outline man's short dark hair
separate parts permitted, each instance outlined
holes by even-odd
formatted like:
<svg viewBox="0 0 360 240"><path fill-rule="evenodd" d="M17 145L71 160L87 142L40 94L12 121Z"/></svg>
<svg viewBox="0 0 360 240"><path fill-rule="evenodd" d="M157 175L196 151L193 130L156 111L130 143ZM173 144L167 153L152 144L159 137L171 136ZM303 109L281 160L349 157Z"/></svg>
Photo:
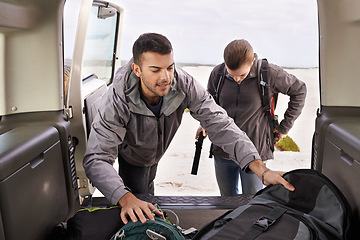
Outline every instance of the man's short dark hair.
<svg viewBox="0 0 360 240"><path fill-rule="evenodd" d="M138 39L135 42L132 49L134 61L136 64L140 65L141 59L141 54L145 52L151 52L158 53L162 55L170 54L172 51L172 46L169 40L164 36L160 34L154 33L147 33L140 35Z"/></svg>
<svg viewBox="0 0 360 240"><path fill-rule="evenodd" d="M231 70L235 70L237 69L245 63L250 63L252 62L254 58L254 54L253 49L249 42L243 39L239 39L241 40L235 40L229 43L226 47L224 51L224 60L226 64L227 67Z"/></svg>

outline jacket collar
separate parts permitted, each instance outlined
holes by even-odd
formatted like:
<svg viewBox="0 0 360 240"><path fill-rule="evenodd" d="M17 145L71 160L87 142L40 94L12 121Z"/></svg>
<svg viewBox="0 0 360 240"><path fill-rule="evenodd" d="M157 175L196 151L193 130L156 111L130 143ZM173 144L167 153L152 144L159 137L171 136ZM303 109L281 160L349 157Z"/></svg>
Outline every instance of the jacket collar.
<svg viewBox="0 0 360 240"><path fill-rule="evenodd" d="M257 77L258 73L258 56L255 52L254 54L254 58L255 58L253 65L247 78L252 78Z"/></svg>
<svg viewBox="0 0 360 240"><path fill-rule="evenodd" d="M120 68L116 74L116 84L114 81L114 87L116 92L121 96L125 96L126 101L128 104L130 111L139 114L149 116L154 116L150 109L148 109L145 103L141 100L139 86L140 79L132 70L131 66L133 62L132 58L127 64ZM163 101L162 107L160 113L167 116L174 112L178 108L185 98L185 93L178 88L178 72L176 67L174 76L173 81L168 94L164 96Z"/></svg>

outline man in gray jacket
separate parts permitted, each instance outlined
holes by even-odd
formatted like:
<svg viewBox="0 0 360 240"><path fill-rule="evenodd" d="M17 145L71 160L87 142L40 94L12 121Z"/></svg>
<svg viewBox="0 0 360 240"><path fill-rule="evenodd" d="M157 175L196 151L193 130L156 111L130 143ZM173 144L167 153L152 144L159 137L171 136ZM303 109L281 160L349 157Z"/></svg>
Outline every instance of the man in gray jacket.
<svg viewBox="0 0 360 240"><path fill-rule="evenodd" d="M181 122L184 110L188 107L192 116L196 119L207 129L209 137L216 145L221 147L242 169L252 171L267 184L283 184L288 190L294 190L293 186L282 178L282 172L271 171L266 168L250 139L239 129L231 118L227 116L225 110L216 104L210 94L196 81L188 74L174 65L172 46L168 39L160 34L148 33L140 36L133 45L133 60L117 71L114 82L102 99L102 104L93 122L83 163L87 176L98 189L114 204L118 204L122 207L121 218L124 223L128 223L127 216L133 221L146 222L145 214L150 219L154 219L151 212L156 209L152 204L136 198L133 194L140 193L153 193L153 181L155 177L157 165L173 138ZM117 157L119 162L119 175L112 165Z"/></svg>
<svg viewBox="0 0 360 240"><path fill-rule="evenodd" d="M278 141L287 134L300 114L305 102L306 92L306 84L280 67L270 63L265 68L267 72L267 82L268 96L263 97L259 90L264 90L259 86L260 78L260 67L263 61L258 58L249 42L243 39L231 41L226 47L224 51L224 56L225 64L220 64L215 67L210 75L208 83L208 91L212 96L216 96L218 104L225 109L230 117L234 119L235 124L247 134L254 144L258 151L262 160L265 161L273 158L274 143ZM256 175L244 172L238 165L231 161L228 154L214 144L212 151L214 158L216 176L220 191L222 196L231 196L239 194L239 176L241 180L242 193L249 194L254 194L264 186ZM262 98L268 97L270 103L273 96L280 93L290 96L288 107L280 124L274 130L270 126L266 106L263 105ZM199 127L196 138L202 129ZM275 140L273 131L277 133ZM220 83L219 76L223 77ZM264 62L264 67L268 62Z"/></svg>

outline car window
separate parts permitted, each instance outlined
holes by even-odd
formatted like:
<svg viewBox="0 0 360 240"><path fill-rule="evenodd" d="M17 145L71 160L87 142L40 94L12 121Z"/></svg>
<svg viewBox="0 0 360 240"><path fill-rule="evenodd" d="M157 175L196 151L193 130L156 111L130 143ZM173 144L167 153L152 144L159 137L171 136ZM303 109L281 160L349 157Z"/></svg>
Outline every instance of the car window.
<svg viewBox="0 0 360 240"><path fill-rule="evenodd" d="M113 61L115 50L115 42L116 30L117 14L111 17L105 18L98 17L99 6L93 6L91 11L89 24L87 34L84 56L83 62L82 79L92 75L93 74L97 75L98 78L103 80L108 83L111 81L112 75Z"/></svg>
<svg viewBox="0 0 360 240"><path fill-rule="evenodd" d="M86 39L84 49L84 55L82 65L81 76L82 80L86 79L91 76L96 75L97 78L103 80L108 84L112 82L114 60L116 48L115 49L116 44L117 24L119 15L115 9L110 7L106 7L101 4L94 3L89 17L89 22L86 34ZM64 64L71 67L71 63L73 56L73 50L75 46L75 39L78 20L77 11L79 13L80 1L75 0L71 0L66 2L64 10Z"/></svg>

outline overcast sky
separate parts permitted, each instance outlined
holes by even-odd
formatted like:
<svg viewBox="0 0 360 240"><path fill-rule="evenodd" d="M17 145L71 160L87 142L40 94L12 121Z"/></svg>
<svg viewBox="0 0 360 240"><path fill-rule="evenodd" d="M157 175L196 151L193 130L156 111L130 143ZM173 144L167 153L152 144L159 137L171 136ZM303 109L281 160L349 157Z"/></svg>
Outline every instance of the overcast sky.
<svg viewBox="0 0 360 240"><path fill-rule="evenodd" d="M223 61L223 50L230 41L243 38L248 40L261 58L265 57L271 62L284 67L318 67L318 42L317 7L316 0L180 0L118 0L125 10L121 52L121 59L128 60L131 56L131 47L140 34L147 32L156 32L164 35L173 43L175 62L210 64L217 64Z"/></svg>

